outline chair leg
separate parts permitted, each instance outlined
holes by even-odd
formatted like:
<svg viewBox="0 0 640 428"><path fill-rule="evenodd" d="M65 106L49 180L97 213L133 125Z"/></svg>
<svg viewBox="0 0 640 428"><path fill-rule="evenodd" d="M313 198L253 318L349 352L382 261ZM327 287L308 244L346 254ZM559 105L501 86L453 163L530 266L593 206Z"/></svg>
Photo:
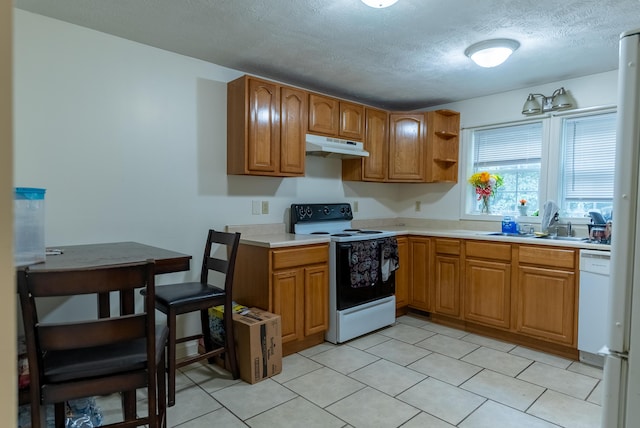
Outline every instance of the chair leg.
<svg viewBox="0 0 640 428"><path fill-rule="evenodd" d="M54 424L55 428L65 428L66 423L65 418L65 402L54 403ZM46 421L46 414L45 412L44 420Z"/></svg>
<svg viewBox="0 0 640 428"><path fill-rule="evenodd" d="M136 391L135 390L131 391L124 391L122 394L122 400L123 414L124 420L132 420L137 418L136 399Z"/></svg>
<svg viewBox="0 0 640 428"><path fill-rule="evenodd" d="M229 310L224 312L225 336L225 354L229 364L229 369L232 375L233 379L239 379L239 368L236 355L235 342L235 338L233 322L233 311Z"/></svg>
<svg viewBox="0 0 640 428"><path fill-rule="evenodd" d="M163 351L162 356L156 372L157 377L158 397L158 418L159 424L157 425L161 428L166 428L167 424L166 414L167 410L166 381L166 371L165 367L166 363L166 352Z"/></svg>
<svg viewBox="0 0 640 428"><path fill-rule="evenodd" d="M168 359L167 363L168 367L168 406L171 407L175 405L175 396L176 358L176 314L174 310L170 309L167 315L167 324L169 331L168 342L167 346L168 350Z"/></svg>
<svg viewBox="0 0 640 428"><path fill-rule="evenodd" d="M200 310L201 326L201 330L203 339L203 343L205 352L211 352L214 348L209 325L209 320L208 309L203 309L205 310ZM212 365L215 361L214 357L212 357L207 360Z"/></svg>

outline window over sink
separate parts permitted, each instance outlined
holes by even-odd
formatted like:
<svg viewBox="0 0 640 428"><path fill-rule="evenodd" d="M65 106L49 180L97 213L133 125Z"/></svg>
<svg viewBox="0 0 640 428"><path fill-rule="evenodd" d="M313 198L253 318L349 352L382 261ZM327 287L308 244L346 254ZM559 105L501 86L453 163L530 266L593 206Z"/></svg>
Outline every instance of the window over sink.
<svg viewBox="0 0 640 428"><path fill-rule="evenodd" d="M552 115L534 120L472 128L465 132L464 137L467 141L467 161L466 178L479 171L488 171L503 177L503 184L491 199L491 214L497 215L518 214L517 206L522 198L527 201L528 215L535 214L547 200L555 200L560 207L560 216L567 218L583 218L591 210L599 210L605 216L609 215L612 203L615 148L616 111L613 107L579 112L575 111ZM465 191L464 215L472 216L481 214L481 204L471 185Z"/></svg>

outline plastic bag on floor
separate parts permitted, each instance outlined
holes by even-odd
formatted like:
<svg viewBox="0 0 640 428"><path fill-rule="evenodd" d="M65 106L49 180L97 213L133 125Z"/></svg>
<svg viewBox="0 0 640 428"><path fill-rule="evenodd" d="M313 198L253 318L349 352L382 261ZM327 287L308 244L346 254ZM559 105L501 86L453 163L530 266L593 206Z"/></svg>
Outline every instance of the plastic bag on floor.
<svg viewBox="0 0 640 428"><path fill-rule="evenodd" d="M65 405L65 428L94 428L102 426L103 420L103 414L94 397L72 400ZM29 405L23 405L18 407L18 428L31 428L31 414ZM46 428L55 428L55 419L53 406L46 406Z"/></svg>
<svg viewBox="0 0 640 428"><path fill-rule="evenodd" d="M101 426L103 421L103 417L101 409L97 406L96 399L93 397L74 400L70 400L67 404L66 409L66 415L65 428L93 428Z"/></svg>

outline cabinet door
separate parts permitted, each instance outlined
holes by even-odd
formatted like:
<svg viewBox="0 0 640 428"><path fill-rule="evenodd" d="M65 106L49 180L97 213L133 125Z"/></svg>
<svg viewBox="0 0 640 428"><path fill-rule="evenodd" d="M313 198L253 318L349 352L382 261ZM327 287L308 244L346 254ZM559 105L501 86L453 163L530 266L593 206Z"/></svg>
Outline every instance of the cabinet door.
<svg viewBox="0 0 640 428"><path fill-rule="evenodd" d="M522 333L551 341L569 345L575 345L576 308L575 273L567 271L529 266L520 266L518 271L517 306L518 310L517 321L517 330Z"/></svg>
<svg viewBox="0 0 640 428"><path fill-rule="evenodd" d="M339 101L336 99L315 94L309 94L309 118L308 127L309 131L332 136L338 136L339 132Z"/></svg>
<svg viewBox="0 0 640 428"><path fill-rule="evenodd" d="M483 260L467 259L465 273L465 292L464 319L473 321L492 326L508 329L510 325L511 287L511 267L510 263Z"/></svg>
<svg viewBox="0 0 640 428"><path fill-rule="evenodd" d="M389 180L394 181L425 182L425 137L424 133L425 125L424 114L392 114L390 116L389 157L389 163L388 172Z"/></svg>
<svg viewBox="0 0 640 428"><path fill-rule="evenodd" d="M434 312L459 317L460 315L460 260L459 256L443 255L437 254L435 257L434 271L435 275L434 280L435 295Z"/></svg>
<svg viewBox="0 0 640 428"><path fill-rule="evenodd" d="M388 159L388 113L384 111L367 108L365 114L365 133L364 146L365 150L369 152L369 157L363 158L364 166L363 179L366 181L385 181L387 177Z"/></svg>
<svg viewBox="0 0 640 428"><path fill-rule="evenodd" d="M339 103L340 120L339 137L347 139L353 139L359 141L363 141L364 129L364 109L363 105L341 101Z"/></svg>
<svg viewBox="0 0 640 428"><path fill-rule="evenodd" d="M409 302L409 275L410 269L408 237L401 237L397 239L398 246L399 266L395 273L395 288L396 308L401 308L407 306Z"/></svg>
<svg viewBox="0 0 640 428"><path fill-rule="evenodd" d="M410 282L410 299L409 306L426 311L431 311L430 284L431 280L430 255L430 239L426 238L410 238L409 242L410 248L411 271Z"/></svg>
<svg viewBox="0 0 640 428"><path fill-rule="evenodd" d="M304 274L303 269L296 269L292 270L278 271L273 273L273 303L274 313L281 315L282 343L303 339L303 325L304 319L303 306L304 302L303 298L304 290Z"/></svg>
<svg viewBox="0 0 640 428"><path fill-rule="evenodd" d="M328 328L328 281L329 278L328 269L327 265L317 265L319 266L308 267L304 269L305 273L304 290L304 334L305 336L326 331Z"/></svg>
<svg viewBox="0 0 640 428"><path fill-rule="evenodd" d="M256 79L249 79L249 115L248 152L247 167L248 171L278 173L280 130L278 112L279 108L278 95L278 88L276 84Z"/></svg>
<svg viewBox="0 0 640 428"><path fill-rule="evenodd" d="M308 114L307 94L305 91L287 87L281 88L280 123L280 172L289 175L304 175L306 126Z"/></svg>

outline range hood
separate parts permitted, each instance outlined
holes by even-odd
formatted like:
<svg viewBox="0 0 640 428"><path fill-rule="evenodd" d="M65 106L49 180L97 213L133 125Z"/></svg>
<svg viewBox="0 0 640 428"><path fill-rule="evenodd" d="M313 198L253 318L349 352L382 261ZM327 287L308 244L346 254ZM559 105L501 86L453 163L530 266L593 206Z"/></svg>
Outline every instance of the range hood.
<svg viewBox="0 0 640 428"><path fill-rule="evenodd" d="M369 157L369 152L365 151L361 142L356 142L329 137L310 134L306 134L306 155L312 155L326 157L347 159L354 158Z"/></svg>

